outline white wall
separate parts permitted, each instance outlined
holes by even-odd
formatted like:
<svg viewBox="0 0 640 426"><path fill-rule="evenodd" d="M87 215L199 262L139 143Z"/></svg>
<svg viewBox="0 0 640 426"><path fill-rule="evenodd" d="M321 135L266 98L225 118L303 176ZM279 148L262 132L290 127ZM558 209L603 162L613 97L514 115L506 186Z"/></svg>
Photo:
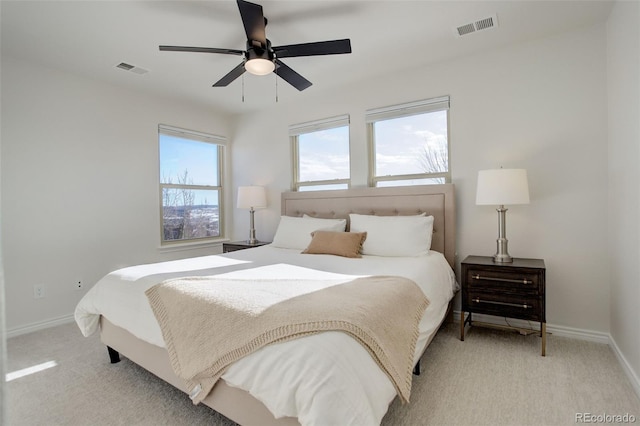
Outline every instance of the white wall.
<svg viewBox="0 0 640 426"><path fill-rule="evenodd" d="M396 75L363 82L350 88L301 98L304 102L275 104L271 110L240 117L236 125L232 168L234 185L261 184L269 187L270 208L255 213L258 239L270 240L278 223L281 191L289 190L291 181L290 150L287 128L290 124L348 113L351 117L351 157L354 186L366 185L367 156L364 114L366 109L444 95L451 95L450 125L452 177L457 189L459 261L469 254L493 255L497 236L497 214L493 208L474 205L477 170L502 166L528 169L532 204L510 207L507 216L507 235L510 241L510 253L515 256L544 258L547 266L547 320L550 324L607 333L609 329L609 304L607 233L607 120L605 27L599 26L460 59L422 69L416 68ZM244 212L236 211L234 237L244 239L247 227Z"/></svg>
<svg viewBox="0 0 640 426"><path fill-rule="evenodd" d="M640 279L637 271L640 260L640 117L640 2L617 2L607 22L607 49L609 144L609 228L610 232L609 251L611 260L609 281L611 286L611 335L636 378L636 387L640 382L640 318L637 314L640 300Z"/></svg>
<svg viewBox="0 0 640 426"><path fill-rule="evenodd" d="M2 57L2 238L5 272L7 327L10 331L69 316L84 292L73 290L75 280L83 280L86 290L110 270L134 264L211 253L212 249L162 253L158 248L160 244L157 125L161 123L227 136L229 132L229 118L195 105L187 105L146 96L70 74ZM36 283L45 285L45 298L33 299L33 287Z"/></svg>
<svg viewBox="0 0 640 426"><path fill-rule="evenodd" d="M5 308L6 304L4 280L4 272L2 250L1 243L0 246L0 378L4 378L6 373L7 354L6 345L6 321ZM0 380L0 424L6 424L7 414L7 409L6 384L5 380ZM1 187L1 155L2 151L1 140L1 131L0 134L0 189ZM2 222L1 198L0 199L0 225ZM0 243L2 240L2 230L0 226ZM0 105L0 118L2 114L1 111L1 102ZM0 94L1 92L1 83L0 85ZM0 72L0 80L1 78L1 70ZM0 95L0 99L2 99L1 93Z"/></svg>

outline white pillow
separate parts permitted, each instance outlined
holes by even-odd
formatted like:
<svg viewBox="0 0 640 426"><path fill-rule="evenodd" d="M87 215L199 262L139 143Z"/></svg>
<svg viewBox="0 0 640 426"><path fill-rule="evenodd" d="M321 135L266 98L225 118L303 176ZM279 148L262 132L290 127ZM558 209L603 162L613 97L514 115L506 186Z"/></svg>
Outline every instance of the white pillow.
<svg viewBox="0 0 640 426"><path fill-rule="evenodd" d="M346 219L324 219L308 217L297 217L281 216L281 218L276 233L273 239L272 245L276 247L304 250L312 240L311 233L318 230L340 232L344 232L346 227Z"/></svg>
<svg viewBox="0 0 640 426"><path fill-rule="evenodd" d="M422 215L416 216L381 216L350 214L350 232L367 232L367 237L363 245L362 254L366 255L389 256L419 256L428 254L431 245L434 217Z"/></svg>

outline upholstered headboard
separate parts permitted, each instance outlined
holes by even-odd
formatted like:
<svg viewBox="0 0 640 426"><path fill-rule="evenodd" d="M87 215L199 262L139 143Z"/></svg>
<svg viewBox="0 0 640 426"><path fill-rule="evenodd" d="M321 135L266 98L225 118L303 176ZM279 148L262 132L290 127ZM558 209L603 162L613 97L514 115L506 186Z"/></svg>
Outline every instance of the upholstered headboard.
<svg viewBox="0 0 640 426"><path fill-rule="evenodd" d="M348 218L349 213L365 214L385 216L396 215L416 215L424 212L434 216L434 232L432 238L431 250L442 252L453 269L455 260L455 197L453 184L443 184L439 185L428 185L397 187L363 188L344 190L293 192L286 192L282 194L282 215L291 216L301 216L305 214L316 217L329 218Z"/></svg>

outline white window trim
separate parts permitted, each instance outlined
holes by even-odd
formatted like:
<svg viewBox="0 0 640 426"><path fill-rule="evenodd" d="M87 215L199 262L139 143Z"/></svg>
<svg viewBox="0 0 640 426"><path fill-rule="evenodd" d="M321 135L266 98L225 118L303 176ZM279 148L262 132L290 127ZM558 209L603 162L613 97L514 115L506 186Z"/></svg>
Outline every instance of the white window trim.
<svg viewBox="0 0 640 426"><path fill-rule="evenodd" d="M449 118L450 100L450 96L442 96L440 97L366 110L365 118L367 129L367 145L369 156L369 185L373 187L377 187L377 182L384 181L395 181L436 178L445 178L446 184L451 182L450 130L450 122ZM447 110L447 137L448 163L447 167L448 171L441 173L426 173L399 175L376 176L376 157L374 127L375 122L391 119L432 112L440 111Z"/></svg>
<svg viewBox="0 0 640 426"><path fill-rule="evenodd" d="M223 136L215 135L167 125L159 124L158 127L158 132L182 138L191 140L208 142L226 146L227 142L227 138Z"/></svg>
<svg viewBox="0 0 640 426"><path fill-rule="evenodd" d="M347 184L348 189L351 184L351 178L341 179L325 180L307 181L301 182L299 179L299 161L298 138L302 134L346 126L350 128L350 116L347 114L322 119L289 126L289 134L291 146L292 182L291 186L293 191L299 191L301 187L308 186ZM351 157L351 145L349 140L349 151ZM351 169L348 174L351 176Z"/></svg>
<svg viewBox="0 0 640 426"><path fill-rule="evenodd" d="M449 96L443 96L441 97L395 105L367 110L365 118L367 123L389 119L393 118L397 118L437 111L446 110L450 109L450 100Z"/></svg>
<svg viewBox="0 0 640 426"><path fill-rule="evenodd" d="M296 124L289 126L289 136L297 136L301 134L314 132L338 127L349 126L350 122L350 117L347 113L343 115L340 115L323 119Z"/></svg>
<svg viewBox="0 0 640 426"><path fill-rule="evenodd" d="M191 249L220 244L228 239L225 234L225 202L224 179L225 171L227 138L222 136L205 133L162 124L158 124L158 169L159 207L159 229L160 243L159 247L165 251L169 248L173 248L177 250L181 248L187 249ZM200 189L215 190L219 191L219 206L218 210L219 228L220 235L215 237L182 240L164 241L164 230L163 203L163 188L173 188L177 187L192 189ZM163 134L196 141L214 144L218 146L218 173L219 177L218 186L198 185L188 185L162 184L160 176L160 163L159 140L160 134Z"/></svg>

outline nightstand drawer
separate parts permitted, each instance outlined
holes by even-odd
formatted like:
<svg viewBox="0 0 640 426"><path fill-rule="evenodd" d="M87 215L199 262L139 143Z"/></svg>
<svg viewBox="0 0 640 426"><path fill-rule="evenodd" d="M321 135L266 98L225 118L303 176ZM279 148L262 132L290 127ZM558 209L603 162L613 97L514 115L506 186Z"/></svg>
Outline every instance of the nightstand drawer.
<svg viewBox="0 0 640 426"><path fill-rule="evenodd" d="M535 273L525 273L521 271L503 271L469 268L466 270L466 281L469 291L476 289L480 290L491 289L502 291L512 292L520 294L537 294L540 290L539 274Z"/></svg>
<svg viewBox="0 0 640 426"><path fill-rule="evenodd" d="M468 292L466 296L466 301L465 305L470 311L478 313L508 317L528 320L541 321L540 314L541 310L540 299L535 297L529 298L515 295L483 293L479 292Z"/></svg>

